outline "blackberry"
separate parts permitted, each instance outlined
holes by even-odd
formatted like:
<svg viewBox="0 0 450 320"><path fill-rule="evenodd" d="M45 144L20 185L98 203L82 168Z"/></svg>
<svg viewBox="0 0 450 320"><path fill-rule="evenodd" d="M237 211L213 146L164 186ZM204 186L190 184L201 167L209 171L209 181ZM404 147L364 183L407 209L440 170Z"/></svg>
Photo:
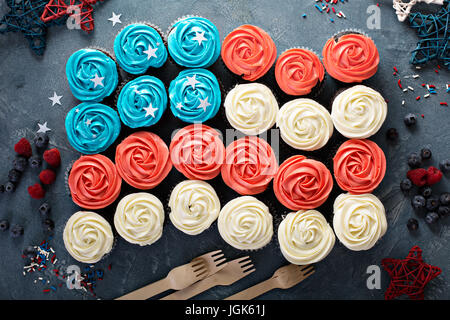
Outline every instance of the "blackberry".
<svg viewBox="0 0 450 320"><path fill-rule="evenodd" d="M7 220L1 220L0 223L0 231L4 231L8 230L9 226L9 221Z"/></svg>
<svg viewBox="0 0 450 320"><path fill-rule="evenodd" d="M411 113L409 113L404 117L404 121L405 125L409 127L415 125L417 120L417 116Z"/></svg>
<svg viewBox="0 0 450 320"><path fill-rule="evenodd" d="M13 182L9 181L5 184L5 191L9 193L11 193L15 191L15 184Z"/></svg>
<svg viewBox="0 0 450 320"><path fill-rule="evenodd" d="M44 203L39 207L39 211L41 215L43 218L47 218L51 210L51 208L49 204L48 203Z"/></svg>
<svg viewBox="0 0 450 320"><path fill-rule="evenodd" d="M49 231L47 232L53 231L55 225L54 224L53 220L52 220L48 218L44 220L42 224L44 229L44 231Z"/></svg>
<svg viewBox="0 0 450 320"><path fill-rule="evenodd" d="M446 192L441 194L439 200L441 205L446 205L444 206L450 205L450 193Z"/></svg>
<svg viewBox="0 0 450 320"><path fill-rule="evenodd" d="M11 169L8 174L8 180L11 182L15 183L19 181L21 177L21 172L15 169Z"/></svg>
<svg viewBox="0 0 450 320"><path fill-rule="evenodd" d="M430 159L432 157L432 153L430 149L428 148L423 148L421 151L421 158L425 160Z"/></svg>
<svg viewBox="0 0 450 320"><path fill-rule="evenodd" d="M435 212L428 212L425 218L426 223L431 224L433 224L439 220L439 215Z"/></svg>
<svg viewBox="0 0 450 320"><path fill-rule="evenodd" d="M13 161L13 165L14 169L21 172L25 171L25 170L27 166L27 160L26 158L21 156L17 156Z"/></svg>
<svg viewBox="0 0 450 320"><path fill-rule="evenodd" d="M447 173L450 172L450 159L446 159L444 160L443 160L439 162L439 166L441 170L443 173Z"/></svg>
<svg viewBox="0 0 450 320"><path fill-rule="evenodd" d="M415 195L411 200L413 208L418 209L424 208L426 205L426 200L423 196L419 195Z"/></svg>
<svg viewBox="0 0 450 320"><path fill-rule="evenodd" d="M408 157L408 165L412 168L417 168L421 166L422 164L422 158L416 153L411 153Z"/></svg>
<svg viewBox="0 0 450 320"><path fill-rule="evenodd" d="M10 233L11 237L16 238L17 238L23 235L24 233L24 228L22 226L18 225L14 225L10 230Z"/></svg>
<svg viewBox="0 0 450 320"><path fill-rule="evenodd" d="M429 198L432 194L432 188L428 186L425 186L420 189L420 194L426 198Z"/></svg>
<svg viewBox="0 0 450 320"><path fill-rule="evenodd" d="M426 201L426 209L429 211L435 211L439 206L439 198L436 196L430 196Z"/></svg>
<svg viewBox="0 0 450 320"><path fill-rule="evenodd" d="M399 136L398 132L395 128L391 128L387 130L386 135L387 139L391 141L395 141L397 140Z"/></svg>
<svg viewBox="0 0 450 320"><path fill-rule="evenodd" d="M410 231L415 231L419 228L419 224L417 220L413 218L410 218L407 223L407 227L409 230Z"/></svg>
<svg viewBox="0 0 450 320"><path fill-rule="evenodd" d="M405 178L405 179L401 181L400 185L400 189L405 192L409 191L412 187L412 182L407 178Z"/></svg>
<svg viewBox="0 0 450 320"><path fill-rule="evenodd" d="M45 148L48 144L49 142L49 138L47 134L45 133L39 132L41 133L37 133L36 137L34 139L34 143L37 148L41 149Z"/></svg>
<svg viewBox="0 0 450 320"><path fill-rule="evenodd" d="M450 206L440 206L438 209L437 213L438 213L440 217L447 217L450 213Z"/></svg>
<svg viewBox="0 0 450 320"><path fill-rule="evenodd" d="M36 156L33 156L29 158L29 164L31 168L37 168L41 166L42 161L40 157Z"/></svg>

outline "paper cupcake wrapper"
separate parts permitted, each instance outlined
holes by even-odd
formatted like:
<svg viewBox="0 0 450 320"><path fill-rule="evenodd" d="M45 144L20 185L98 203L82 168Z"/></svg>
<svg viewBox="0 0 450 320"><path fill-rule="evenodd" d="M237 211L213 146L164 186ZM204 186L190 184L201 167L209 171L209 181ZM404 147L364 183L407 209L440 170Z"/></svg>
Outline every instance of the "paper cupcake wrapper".
<svg viewBox="0 0 450 320"><path fill-rule="evenodd" d="M335 40L335 41L339 39L342 36L348 34L361 34L373 40L367 33L360 29L352 28L348 28L339 31L332 36Z"/></svg>
<svg viewBox="0 0 450 320"><path fill-rule="evenodd" d="M64 184L67 197L68 195L71 199L71 194L69 185L68 181L70 173L71 170L73 166L76 161L77 160L72 160L67 166L64 173L64 180L65 184Z"/></svg>

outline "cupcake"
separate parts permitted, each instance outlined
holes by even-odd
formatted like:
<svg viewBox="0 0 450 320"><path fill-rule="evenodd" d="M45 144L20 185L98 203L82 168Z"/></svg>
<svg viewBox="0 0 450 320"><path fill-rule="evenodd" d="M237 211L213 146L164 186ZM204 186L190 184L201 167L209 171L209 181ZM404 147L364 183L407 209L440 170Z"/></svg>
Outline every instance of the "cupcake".
<svg viewBox="0 0 450 320"><path fill-rule="evenodd" d="M359 194L370 193L380 184L384 177L386 170L386 159L384 154L380 147L375 143L369 140L361 140L353 139L345 142L340 146L333 160L334 170L334 175L340 188L352 194Z"/></svg>
<svg viewBox="0 0 450 320"><path fill-rule="evenodd" d="M209 180L215 178L220 172L221 167L224 162L225 156L225 148L219 132L209 126L200 124L193 124L179 130L172 139L170 146L170 154L171 160L175 168L187 178L195 180Z"/></svg>
<svg viewBox="0 0 450 320"><path fill-rule="evenodd" d="M375 195L369 194L353 195L348 193L339 195L335 200L334 207L333 227L337 237L348 249L355 251L367 250L373 247L376 243L385 233L387 229L387 224L384 207L380 200Z"/></svg>
<svg viewBox="0 0 450 320"><path fill-rule="evenodd" d="M179 230L189 235L197 235L208 229L217 218L219 214L221 207L219 199L213 187L209 184L200 180L186 180L177 184L171 193L168 205L170 209L169 217L174 226Z"/></svg>
<svg viewBox="0 0 450 320"><path fill-rule="evenodd" d="M251 83L247 84L237 84L227 95L224 104L226 116L231 126L247 135L258 135L270 129L275 123L278 110L278 104L276 99L271 90L263 84L257 83Z"/></svg>
<svg viewBox="0 0 450 320"><path fill-rule="evenodd" d="M220 36L217 28L212 22L205 18L194 16L188 16L177 20L171 27L167 35L168 48L171 58L179 65L191 68L205 68L211 66L217 59L220 55Z"/></svg>
<svg viewBox="0 0 450 320"><path fill-rule="evenodd" d="M165 218L163 205L158 198L151 194L142 192L130 194L121 199L116 209L114 217L114 222L115 228L121 237L130 243L142 246L150 245L157 241L162 236L164 218Z"/></svg>
<svg viewBox="0 0 450 320"><path fill-rule="evenodd" d="M333 134L333 123L330 114L324 107L314 100L304 98L300 98L288 102L282 106L278 113L277 120L277 126L280 130L281 138L290 146L298 150L311 151L317 150L325 146Z"/></svg>
<svg viewBox="0 0 450 320"><path fill-rule="evenodd" d="M118 173L128 184L136 188L145 190L153 188L160 184L169 173L173 165L170 160L168 147L160 137L153 133L141 131L131 134L120 143L117 147L115 157L115 161Z"/></svg>
<svg viewBox="0 0 450 320"><path fill-rule="evenodd" d="M268 208L265 204L254 197L250 196L241 196L230 201L221 209L218 219L218 226L219 232L224 241L236 249L245 250L256 250L261 248L268 244L271 240L273 235L273 218Z"/></svg>
<svg viewBox="0 0 450 320"><path fill-rule="evenodd" d="M107 220L98 214L93 212L83 211L78 211L70 217L65 226L63 233L63 240L66 249L71 256L78 261L84 263L93 264L99 261L112 250L114 239L111 227Z"/></svg>
<svg viewBox="0 0 450 320"><path fill-rule="evenodd" d="M170 105L171 110L174 116L185 122L193 123L204 122L210 119L216 115L221 104L221 92L219 82L213 73L205 69L187 69L180 72L175 79L171 81L169 89Z"/></svg>
<svg viewBox="0 0 450 320"><path fill-rule="evenodd" d="M99 209L107 207L115 201L120 194L122 180L118 173L114 164L109 158L99 154L94 155L88 155L80 157L72 166L68 179L68 183L72 199L79 206L86 209Z"/></svg>
<svg viewBox="0 0 450 320"><path fill-rule="evenodd" d="M322 50L323 62L326 70L330 76L344 83L359 83L371 77L377 72L378 66L380 60L378 51L372 39L362 33L351 31L346 31L337 34L328 40Z"/></svg>
<svg viewBox="0 0 450 320"><path fill-rule="evenodd" d="M257 137L247 136L232 142L226 149L225 162L222 166L221 173L224 183L241 195L252 195L261 193L266 190L268 185L274 177L278 169L278 163L273 150L269 144L264 140Z"/></svg>
<svg viewBox="0 0 450 320"><path fill-rule="evenodd" d="M316 160L308 159L304 156L300 155L296 155L289 158L282 163L275 177L273 186L275 195L281 204L292 210L304 210L317 208L326 201L333 187L333 179L331 174L324 164Z"/></svg>
<svg viewBox="0 0 450 320"><path fill-rule="evenodd" d="M387 111L387 104L384 98L378 92L373 89L363 85L356 85L344 91L337 95L332 104L332 110L331 115L335 128L344 136L350 139L365 139L377 133L386 119Z"/></svg>
<svg viewBox="0 0 450 320"><path fill-rule="evenodd" d="M114 143L120 133L121 127L120 119L116 111L105 105L93 102L86 102L78 105L69 111L65 120L65 128L69 143L78 151L84 154L93 154L100 153L106 150L110 145Z"/></svg>
<svg viewBox="0 0 450 320"><path fill-rule="evenodd" d="M69 58L66 64L66 75L72 94L78 99L82 101L87 101L100 102L106 97L112 94L118 84L118 73L116 63L109 55L102 51L94 49L80 49L72 54Z"/></svg>
<svg viewBox="0 0 450 320"><path fill-rule="evenodd" d="M124 124L132 128L148 127L158 123L167 107L168 101L167 93L164 85L162 81L155 77L144 75L146 76L141 76L125 84L121 90L117 100L117 108L121 119Z"/></svg>
<svg viewBox="0 0 450 320"><path fill-rule="evenodd" d="M226 36L222 44L221 55L223 62L230 71L248 81L254 81L260 78L266 74L272 66L277 56L277 50L274 42L266 32L257 26L249 25L242 25L234 30Z"/></svg>
<svg viewBox="0 0 450 320"><path fill-rule="evenodd" d="M276 63L275 70L275 75L278 86L280 87L282 91L289 95L300 96L311 94L316 94L322 86L325 75L325 70L318 56L310 50L301 48L293 48L283 52L279 57Z"/></svg>
<svg viewBox="0 0 450 320"><path fill-rule="evenodd" d="M331 252L335 243L335 234L325 218L319 211L314 210L300 211L289 213L280 224L278 230L278 239L281 251L284 257L292 264L301 265L313 264L322 260Z"/></svg>
<svg viewBox="0 0 450 320"><path fill-rule="evenodd" d="M147 24L141 23L135 23L127 26L120 31L114 41L114 50L115 56L120 67L127 72L133 74L142 74L146 72L148 68L159 68L166 62L168 55L165 45L159 30Z"/></svg>

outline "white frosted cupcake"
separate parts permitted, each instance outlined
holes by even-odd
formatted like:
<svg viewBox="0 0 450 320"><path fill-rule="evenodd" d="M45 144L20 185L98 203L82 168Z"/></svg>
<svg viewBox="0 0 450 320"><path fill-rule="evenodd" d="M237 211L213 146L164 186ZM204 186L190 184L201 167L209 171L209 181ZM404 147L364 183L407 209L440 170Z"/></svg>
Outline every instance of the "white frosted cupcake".
<svg viewBox="0 0 450 320"><path fill-rule="evenodd" d="M305 98L300 98L288 102L282 106L278 113L277 120L277 126L280 130L282 139L289 145L296 149L308 151L312 151L317 150L326 145L333 133L333 122L329 113L324 107L317 102L313 100Z"/></svg>
<svg viewBox="0 0 450 320"><path fill-rule="evenodd" d="M225 242L237 249L244 250L254 250L262 248L271 241L273 234L273 218L268 208L265 204L254 197L250 196L242 196L228 202L222 209L219 215L218 222L219 233Z"/></svg>
<svg viewBox="0 0 450 320"><path fill-rule="evenodd" d="M247 84L239 84L229 91L225 99L224 105L226 117L232 127L248 135L258 135L268 130L275 124L278 110L279 109L277 101L271 90L265 85L258 83L249 83Z"/></svg>
<svg viewBox="0 0 450 320"><path fill-rule="evenodd" d="M373 247L376 243L385 233L387 229L387 223L385 213L385 209L382 203L377 197L372 194L353 195L348 193L339 195L334 202L334 209L333 226L337 237L348 249L356 251L367 250Z"/></svg>
<svg viewBox="0 0 450 320"><path fill-rule="evenodd" d="M278 230L278 239L281 251L284 257L291 263L299 265L303 265L315 263L325 258L331 251L335 243L335 236L333 230L324 217L319 211L314 210L290 212L280 224Z"/></svg>
<svg viewBox="0 0 450 320"><path fill-rule="evenodd" d="M386 119L387 111L387 104L384 98L378 92L373 89L363 85L357 85L343 91L337 95L333 102L332 107L331 117L336 128L342 135L350 139L354 138L361 139L367 138L377 133Z"/></svg>
<svg viewBox="0 0 450 320"><path fill-rule="evenodd" d="M216 220L220 212L221 207L219 199L213 187L209 184L203 181L197 180L186 180L177 184L170 194L169 204L170 212L169 217L174 226L181 231L190 235L196 235L201 233L210 227L212 223Z"/></svg>
<svg viewBox="0 0 450 320"><path fill-rule="evenodd" d="M79 211L72 215L66 223L63 234L63 240L66 249L73 258L80 262L93 264L101 260L103 256L110 252L113 246L114 239L111 227L110 225L103 217L96 213L87 211Z"/></svg>
<svg viewBox="0 0 450 320"><path fill-rule="evenodd" d="M114 224L117 231L122 238L131 243L143 246L152 244L158 240L162 235L164 218L164 207L160 200L152 194L143 192L130 194L121 199L117 207L114 217Z"/></svg>

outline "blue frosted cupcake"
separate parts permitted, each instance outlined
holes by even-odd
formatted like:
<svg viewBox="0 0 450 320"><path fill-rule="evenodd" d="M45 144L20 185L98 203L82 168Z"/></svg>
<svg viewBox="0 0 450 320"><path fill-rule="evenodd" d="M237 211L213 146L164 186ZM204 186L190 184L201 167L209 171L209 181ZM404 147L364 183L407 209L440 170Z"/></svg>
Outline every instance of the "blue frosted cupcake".
<svg viewBox="0 0 450 320"><path fill-rule="evenodd" d="M121 126L120 120L116 111L109 107L100 103L88 102L80 104L69 111L65 120L65 126L68 139L70 143L75 149L84 154L96 154L104 151L116 140L120 132Z"/></svg>
<svg viewBox="0 0 450 320"><path fill-rule="evenodd" d="M112 94L118 84L118 75L117 66L114 60L104 52L94 49L82 49L73 53L69 58L66 65L66 74L70 89L75 97L82 101L89 101L100 102L106 97Z"/></svg>
<svg viewBox="0 0 450 320"><path fill-rule="evenodd" d="M191 123L198 123L206 121L210 119L216 115L221 104L221 92L219 82L213 73L205 69L187 69L180 72L175 79L171 81L169 89L170 105L171 111L175 116L183 121Z"/></svg>
<svg viewBox="0 0 450 320"><path fill-rule="evenodd" d="M164 42L159 31L155 28L149 25L141 23L137 23L135 24L131 24L122 29L116 37L114 43L114 50L115 56L120 67L127 72L133 74L142 74L146 72L148 68L159 68L166 62L168 55Z"/></svg>
<svg viewBox="0 0 450 320"><path fill-rule="evenodd" d="M216 61L220 55L221 48L219 32L215 25L207 19L200 17L191 16L182 18L175 22L169 30L167 39L169 52L174 62L182 66L194 68L203 67L208 67Z"/></svg>
<svg viewBox="0 0 450 320"><path fill-rule="evenodd" d="M167 107L168 99L165 87L162 81L155 77L144 75L146 76L141 76L125 84L121 90L117 100L117 108L121 119L124 124L131 128L148 127L154 125L159 121Z"/></svg>

